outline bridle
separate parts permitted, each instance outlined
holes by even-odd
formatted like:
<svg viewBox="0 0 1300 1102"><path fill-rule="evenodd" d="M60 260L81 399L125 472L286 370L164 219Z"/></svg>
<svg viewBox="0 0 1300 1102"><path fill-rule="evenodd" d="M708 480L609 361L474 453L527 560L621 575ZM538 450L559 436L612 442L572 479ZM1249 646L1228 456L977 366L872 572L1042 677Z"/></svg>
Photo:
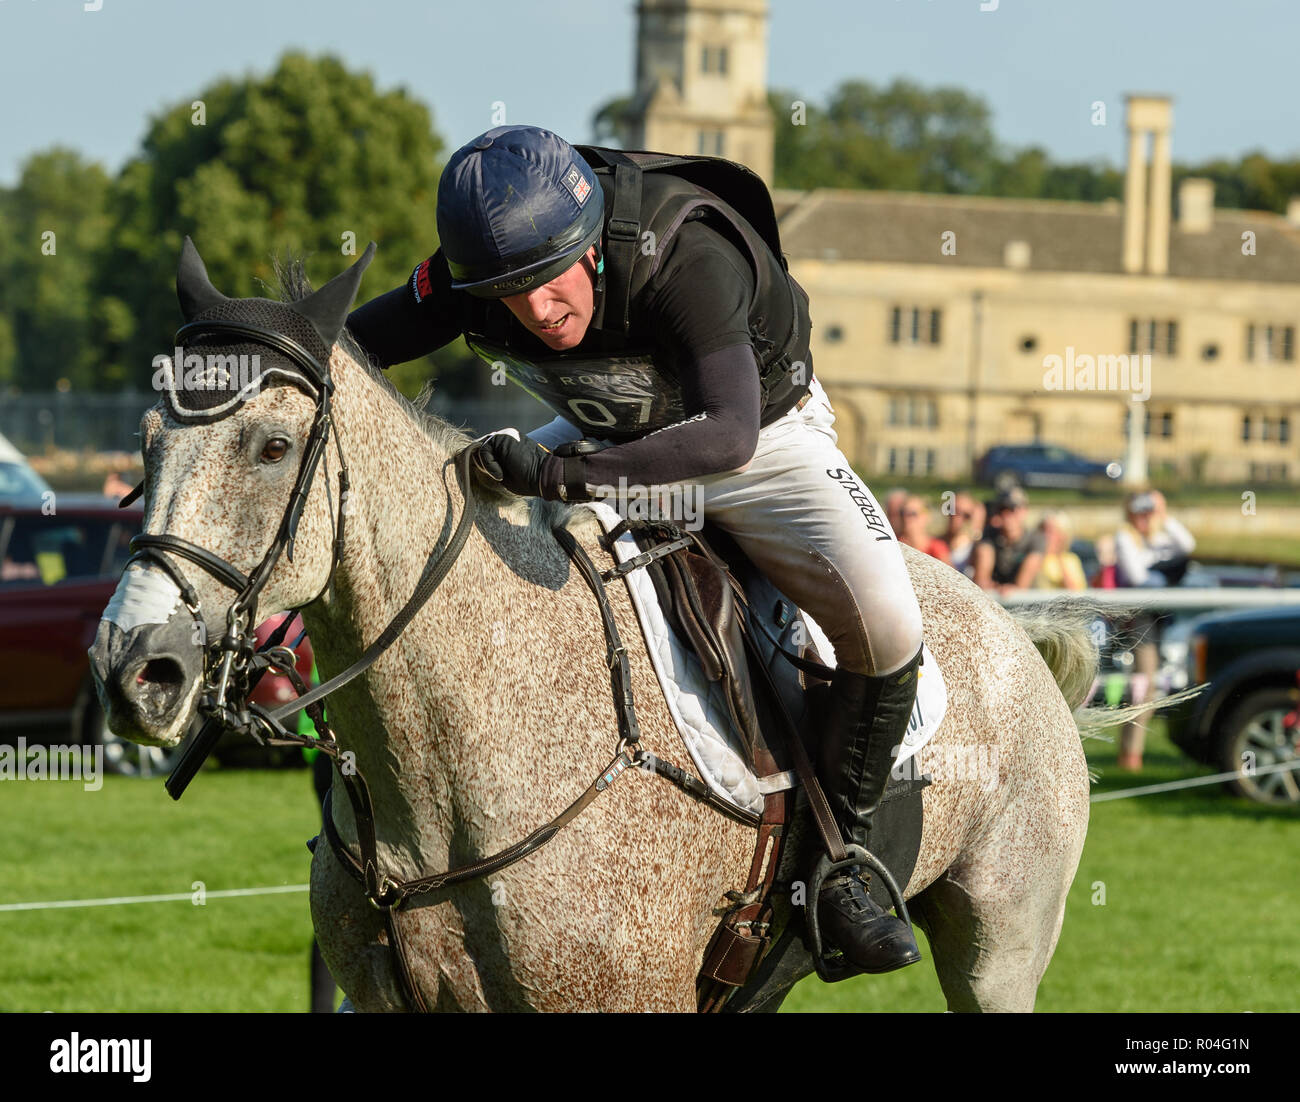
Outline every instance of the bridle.
<svg viewBox="0 0 1300 1102"><path fill-rule="evenodd" d="M225 635L206 651L205 684L198 711L207 718L219 717L225 727L245 728L268 718L264 713L250 713L243 702L251 689L250 678L261 674L254 667L257 599L282 555L292 562L301 513L332 432L330 403L333 387L328 369L301 343L282 333L251 323L223 320L189 322L176 332L175 345L215 335L241 337L281 353L302 371L314 389L315 413L291 494L275 538L254 571L248 576L209 549L170 533L136 535L130 542L131 557L127 563L144 561L165 571L180 588L182 599L198 623L202 623L199 598L183 572L166 556L175 555L196 565L237 594L227 610ZM339 501L334 521L334 538L330 568L322 593L329 587L342 553L349 476L337 430L333 436L339 459ZM143 487L122 501L128 505ZM271 645L277 647L284 637L282 632ZM201 758L193 763L194 771L203 763ZM291 616L282 625L286 632Z"/></svg>
<svg viewBox="0 0 1300 1102"><path fill-rule="evenodd" d="M170 554L195 564L236 594L227 612L225 634L205 650L204 685L197 709L206 722L186 744L165 786L174 799L179 799L225 731L244 733L265 746L313 746L332 759L352 807L357 832L359 856L337 835L328 794L323 807L324 833L342 867L361 884L370 903L384 913L399 983L411 1008L425 1010L423 999L412 980L397 912L407 898L482 877L516 862L546 844L628 768L643 763L631 686L631 668L603 584L626 572L631 565L601 574L568 530L558 526L552 531L597 597L606 636L607 656L620 736L613 760L568 807L513 846L465 866L413 880L397 880L382 872L373 804L368 786L353 762L343 763L341 750L319 702L366 670L394 642L449 572L475 523L476 507L471 464L478 440L459 452L454 463L464 500L463 513L446 548L431 552L411 597L362 655L348 668L309 691L295 667L293 651L281 645L294 616L288 615L261 649L255 648L256 601L282 554L292 561L297 529L309 491L331 435L330 401L333 387L327 368L303 345L282 333L245 322L213 320L188 323L177 332L175 343L213 335L241 337L278 351L300 369L315 391L316 412L291 494L274 541L252 573L247 575L207 548L172 534L141 534L132 539L130 563L140 562L160 568L178 585L183 600L198 624L202 623L198 594ZM268 669L288 677L300 696L273 712L247 701L248 695ZM330 569L322 594L329 587L342 556L346 497L349 487L346 464L336 426L334 436L340 464L338 505ZM316 725L317 738L286 730L284 720L304 709ZM128 505L143 493L143 482L119 504ZM659 555L648 552L637 557L642 566ZM679 786L696 795L679 769ZM657 775L670 776L660 758Z"/></svg>
<svg viewBox="0 0 1300 1102"><path fill-rule="evenodd" d="M329 410L333 386L328 370L304 345L277 331L244 322L209 320L188 323L176 333L175 343L217 335L250 339L287 357L313 392L316 408L297 476L275 537L259 564L247 575L207 548L172 534L140 534L131 541L131 562L157 566L173 579L197 624L203 625L198 594L170 554L198 566L236 595L227 611L225 634L205 650L203 689L198 707L205 724L186 744L165 787L178 800L226 730L244 733L263 745L315 747L331 759L353 810L358 854L339 836L332 817L332 787L322 806L323 833L342 869L360 884L368 901L383 914L395 974L407 1005L418 1012L428 1009L413 978L399 914L406 903L451 886L481 878L521 860L546 844L628 769L640 766L729 817L760 829L746 893L727 893L737 908L765 906L750 897L766 867L761 895L770 889L780 848L766 848L785 828L780 794L767 796L763 816L741 813L712 794L707 786L664 758L640 750L628 655L619 634L605 584L681 549L688 541L682 531L603 573L562 522L551 531L595 595L602 620L619 736L613 759L566 809L509 847L466 865L412 879L396 879L383 871L373 802L368 784L353 761L346 760L319 702L364 672L396 640L450 571L475 524L476 504L471 463L480 441L473 441L456 456L455 468L464 499L463 512L446 547L431 551L410 598L362 655L343 671L310 691L296 668L294 651L281 645L294 616L288 615L260 650L254 634L258 598L282 554L291 561L303 509L333 429L340 466L331 563L324 585L311 604L329 588L342 557L348 476L341 442ZM802 783L809 794L814 819L836 863L821 862L813 880L852 862L866 863L883 877L900 915L906 920L906 904L886 868L862 847L845 848L793 723L772 687ZM246 700L268 669L285 675L300 695L274 712ZM719 1009L730 981L718 980L702 986L702 1008ZM316 737L289 732L283 722L302 709L314 721ZM629 522L625 520L602 538L607 550ZM127 505L143 492L143 482L119 504ZM820 950L814 917L811 934ZM314 853L319 836L308 844Z"/></svg>

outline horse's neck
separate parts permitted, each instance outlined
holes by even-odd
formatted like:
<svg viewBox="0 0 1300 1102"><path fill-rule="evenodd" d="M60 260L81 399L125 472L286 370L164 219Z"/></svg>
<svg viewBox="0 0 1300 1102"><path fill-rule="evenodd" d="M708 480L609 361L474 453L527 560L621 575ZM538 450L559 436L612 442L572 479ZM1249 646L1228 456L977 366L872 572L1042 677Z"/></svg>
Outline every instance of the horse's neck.
<svg viewBox="0 0 1300 1102"><path fill-rule="evenodd" d="M458 768L472 724L484 661L492 661L483 640L493 633L494 605L505 594L554 573L557 551L527 526L528 507L520 501L505 511L480 499L477 522L447 578L372 671L330 698L341 746L356 753L357 764L370 785L381 819L402 824L409 846L420 847L451 831L451 773ZM463 514L464 502L451 452L423 431L399 402L357 365L345 361L335 372L336 392L331 406L349 469L350 484L343 551L331 596L306 613L323 678L343 669L377 638L411 596L430 555L446 549ZM475 755L490 756L493 748L475 745Z"/></svg>

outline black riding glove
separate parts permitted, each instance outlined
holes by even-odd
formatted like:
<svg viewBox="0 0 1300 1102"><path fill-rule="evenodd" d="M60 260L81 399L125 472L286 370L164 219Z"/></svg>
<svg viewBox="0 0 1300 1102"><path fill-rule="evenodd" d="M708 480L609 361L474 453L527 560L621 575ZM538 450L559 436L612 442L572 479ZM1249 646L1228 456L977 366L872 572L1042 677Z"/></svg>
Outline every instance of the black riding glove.
<svg viewBox="0 0 1300 1102"><path fill-rule="evenodd" d="M507 430L491 434L483 439L475 453L475 463L489 478L502 484L513 493L523 496L543 496L542 477L545 464L555 461L546 448L526 438L521 440L512 435L516 430Z"/></svg>

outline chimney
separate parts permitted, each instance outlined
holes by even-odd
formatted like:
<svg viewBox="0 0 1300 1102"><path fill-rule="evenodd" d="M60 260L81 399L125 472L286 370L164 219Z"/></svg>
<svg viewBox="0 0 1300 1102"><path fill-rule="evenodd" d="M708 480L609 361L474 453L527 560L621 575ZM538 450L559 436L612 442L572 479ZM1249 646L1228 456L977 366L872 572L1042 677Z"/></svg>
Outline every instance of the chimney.
<svg viewBox="0 0 1300 1102"><path fill-rule="evenodd" d="M1289 199L1286 211L1286 219L1289 224L1296 227L1300 227L1300 195Z"/></svg>
<svg viewBox="0 0 1300 1102"><path fill-rule="evenodd" d="M1127 273L1137 273L1143 269L1143 246L1145 234L1146 161L1145 148L1145 133L1135 127L1133 114L1131 106L1128 118L1128 132L1129 144L1127 170L1125 180L1123 224L1123 270Z"/></svg>
<svg viewBox="0 0 1300 1102"><path fill-rule="evenodd" d="M1170 223L1171 185L1170 133L1171 127L1171 99L1162 96L1130 95L1128 99L1127 123L1129 138L1128 165L1126 174L1122 253L1124 272L1162 275L1167 273ZM1151 135L1151 162L1148 174L1145 151L1147 135Z"/></svg>
<svg viewBox="0 0 1300 1102"><path fill-rule="evenodd" d="M1179 214L1179 228L1185 233L1205 233L1211 229L1213 221L1214 182L1207 178L1199 178L1187 177L1180 183L1178 200Z"/></svg>

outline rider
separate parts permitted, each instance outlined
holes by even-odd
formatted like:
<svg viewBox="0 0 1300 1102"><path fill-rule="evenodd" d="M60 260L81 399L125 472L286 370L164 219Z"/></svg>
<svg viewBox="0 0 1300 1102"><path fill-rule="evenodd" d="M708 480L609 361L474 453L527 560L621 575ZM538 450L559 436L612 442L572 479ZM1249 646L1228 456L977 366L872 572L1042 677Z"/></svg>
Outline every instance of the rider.
<svg viewBox="0 0 1300 1102"><path fill-rule="evenodd" d="M625 220L610 233L611 213L627 213L626 172L600 173L561 137L531 126L505 126L490 130L455 152L442 173L436 206L441 248L417 266L408 282L355 309L347 324L362 346L384 367L429 353L464 335L469 345L561 414L521 440L513 430L487 436L478 456L486 472L517 494L581 502L612 486L688 483L702 495L703 509L782 591L815 619L833 643L837 663L817 755L818 775L846 840L864 846L913 707L921 652L921 615L899 547L874 498L837 447L830 404L809 369L807 298L757 231L732 207L692 184L652 185L649 172L639 201L639 226L652 228L627 287L608 286L606 263L629 238ZM874 903L857 866L827 879L817 901L823 938L863 972L886 972L921 959L910 926ZM560 457L549 449L585 436L613 442L592 454ZM664 222L665 198L686 189L685 215Z"/></svg>

